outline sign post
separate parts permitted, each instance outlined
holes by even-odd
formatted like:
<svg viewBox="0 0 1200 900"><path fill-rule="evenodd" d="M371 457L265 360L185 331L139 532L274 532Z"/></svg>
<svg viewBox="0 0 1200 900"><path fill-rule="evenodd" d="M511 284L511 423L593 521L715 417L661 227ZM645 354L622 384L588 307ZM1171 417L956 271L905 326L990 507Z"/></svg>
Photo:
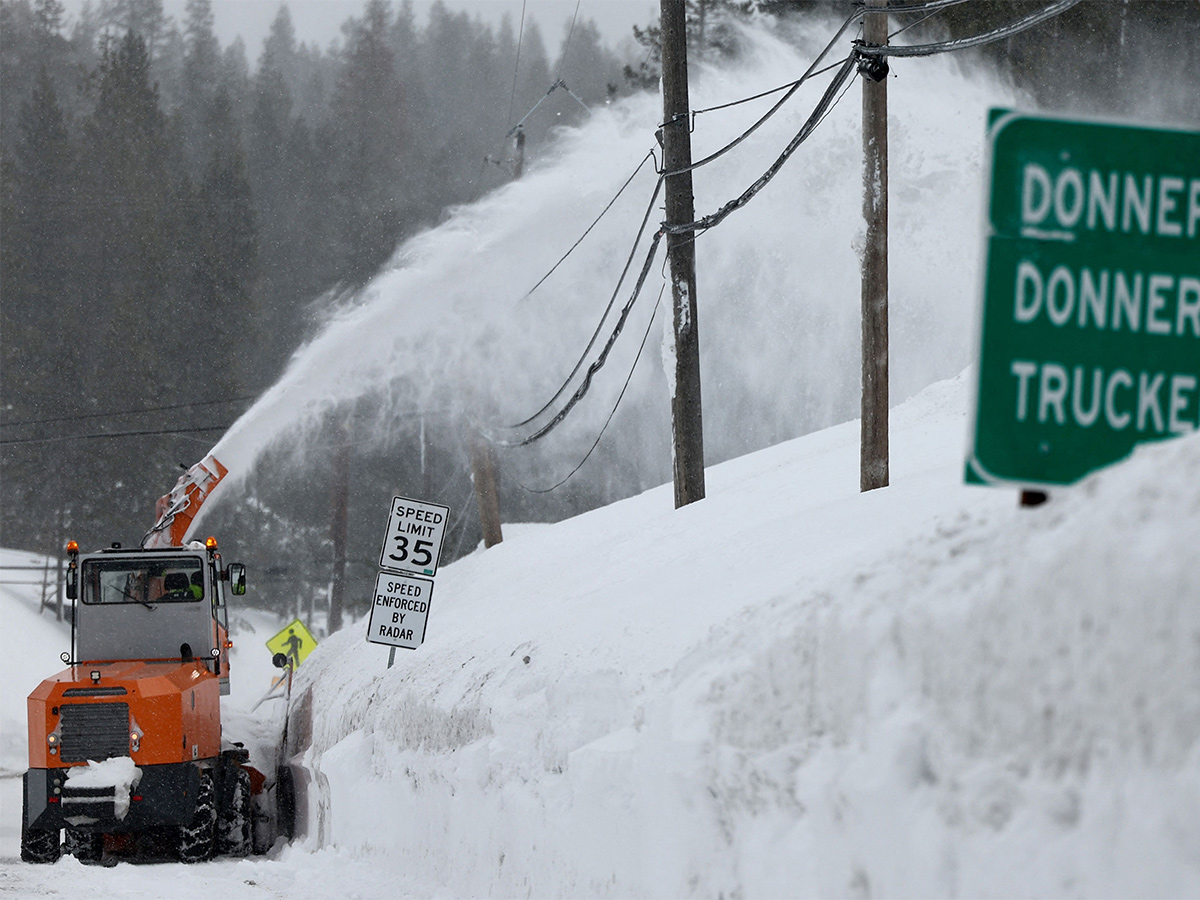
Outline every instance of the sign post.
<svg viewBox="0 0 1200 900"><path fill-rule="evenodd" d="M390 507L388 522L379 560L380 572L376 581L368 627L367 641L391 646L388 667L393 666L396 648L417 649L424 640L432 592L450 512L448 507L395 496Z"/></svg>
<svg viewBox="0 0 1200 900"><path fill-rule="evenodd" d="M1200 133L1056 119L992 109L989 132L991 179L973 444L966 465L967 482L1038 487L1072 484L1095 470L1126 457L1138 443L1185 434L1200 427Z"/></svg>

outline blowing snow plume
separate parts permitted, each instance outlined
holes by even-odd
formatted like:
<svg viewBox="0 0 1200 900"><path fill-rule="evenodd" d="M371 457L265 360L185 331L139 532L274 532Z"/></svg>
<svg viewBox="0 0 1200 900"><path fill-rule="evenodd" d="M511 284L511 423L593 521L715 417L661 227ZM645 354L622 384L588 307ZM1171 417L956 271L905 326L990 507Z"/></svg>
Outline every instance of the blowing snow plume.
<svg viewBox="0 0 1200 900"><path fill-rule="evenodd" d="M212 451L232 472L224 484L237 484L269 448L317 426L330 412L368 398L378 434L413 428L414 411L511 440L530 431L503 427L526 419L548 402L572 371L610 300L616 299L581 373L597 357L632 289L662 215L658 199L640 241L634 241L658 179L649 158L662 110L659 96L641 93L597 110L581 127L559 131L553 145L522 179L449 213L444 223L402 244L386 267L295 354L283 376L230 430ZM859 252L862 236L859 87L852 79L841 101L765 190L697 242L698 292L707 463L715 463L857 415L859 386ZM987 106L1012 100L991 82L962 73L954 61L939 58L895 64L891 97L891 238L892 396L900 402L931 381L958 373L970 360L975 305L985 113ZM606 364L562 426L537 444L504 454L502 464L526 485L541 486L558 481L580 462L613 409L647 334L649 338L597 458L576 479L623 479L628 493L670 478L669 395L662 365L667 303L654 315L666 273L661 250ZM832 23L816 35L751 30L740 62L719 68L698 68L692 79L692 109L703 111L796 80L837 29ZM697 214L708 214L742 192L769 167L808 117L831 76L811 80L751 138L694 175ZM777 100L777 95L695 116L694 158L710 154L743 132ZM628 185L578 247L557 264L629 179ZM579 375L540 422L558 410L578 385ZM833 60L850 49L849 36L829 56ZM632 256L630 273L618 288L621 270Z"/></svg>

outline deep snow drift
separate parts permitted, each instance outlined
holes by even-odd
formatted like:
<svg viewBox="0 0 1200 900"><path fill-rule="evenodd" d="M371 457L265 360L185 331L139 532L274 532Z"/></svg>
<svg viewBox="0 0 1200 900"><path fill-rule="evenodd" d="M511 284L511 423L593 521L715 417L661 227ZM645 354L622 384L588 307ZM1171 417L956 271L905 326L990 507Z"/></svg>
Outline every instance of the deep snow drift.
<svg viewBox="0 0 1200 900"><path fill-rule="evenodd" d="M1038 509L1017 509L1015 493L959 485L968 393L962 379L933 386L893 414L893 487L857 494L857 425L841 426L714 468L709 499L676 513L668 486L554 526L534 527L439 573L426 645L385 670L386 649L363 644L364 622L349 626L306 663L301 684L311 685L314 815L307 844L361 852L383 871L431 876L449 895L618 896L1196 896L1200 888L1200 572L1193 563L1200 532L1200 436L1159 445ZM371 810L395 811L383 828Z"/></svg>

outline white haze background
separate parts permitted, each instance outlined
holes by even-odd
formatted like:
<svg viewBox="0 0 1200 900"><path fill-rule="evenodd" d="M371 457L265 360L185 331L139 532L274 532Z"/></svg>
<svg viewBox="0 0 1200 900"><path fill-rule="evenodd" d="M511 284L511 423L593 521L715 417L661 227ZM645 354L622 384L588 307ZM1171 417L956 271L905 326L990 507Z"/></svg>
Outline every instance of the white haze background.
<svg viewBox="0 0 1200 900"><path fill-rule="evenodd" d="M698 244L707 451L709 498L676 512L668 485L555 525L506 526L506 541L440 571L425 645L386 669L387 648L365 644L361 618L325 642L300 669L296 731L310 782L303 837L263 859L86 870L71 858L36 870L15 861L19 778L1 777L0 890L19 897L730 896L1200 896L1200 518L1200 437L1160 444L1035 510L1018 510L1013 493L961 485L980 237L981 165L986 107L1012 101L1003 89L938 58L892 67L893 486L863 495L857 489L859 146L857 86L765 193ZM395 261L296 358L282 381L223 438L216 455L243 475L274 441L306 442L305 424L361 395L385 398L391 410L448 408L470 386L486 419L519 419L546 399L595 325L651 187L645 173L554 280L529 299L521 296L581 232L651 146L659 101L641 96L598 112L526 175L398 250ZM3 772L23 769L23 697L54 670L63 635L8 587L0 614L23 636L0 655ZM529 478L557 479L586 450L620 388L662 280L658 269L607 371L564 429L528 458ZM651 481L666 481L666 384L657 352L646 354L607 444ZM262 641L279 623L240 613L227 736L261 743L279 723L279 703L248 712L271 671ZM705 107L792 80L812 57L758 34L747 66L695 78L693 106ZM727 159L697 174L697 210L707 213L758 176L803 120L798 104ZM757 111L746 107L698 119L697 156L739 133ZM238 501L234 479L219 502Z"/></svg>

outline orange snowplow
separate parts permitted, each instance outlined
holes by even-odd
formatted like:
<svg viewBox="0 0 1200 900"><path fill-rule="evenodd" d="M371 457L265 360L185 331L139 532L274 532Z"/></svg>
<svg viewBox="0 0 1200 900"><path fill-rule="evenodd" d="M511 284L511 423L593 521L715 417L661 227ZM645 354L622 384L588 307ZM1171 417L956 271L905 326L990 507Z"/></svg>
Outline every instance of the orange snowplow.
<svg viewBox="0 0 1200 900"><path fill-rule="evenodd" d="M228 596L245 594L245 566L223 562L216 540L168 543L173 536L184 536L202 501L228 471L211 457L191 469L160 503L158 520L141 549L112 548L82 555L74 541L68 545L67 597L73 604L71 651L62 655L69 667L41 683L28 699L29 768L25 774L20 856L28 862L50 863L65 850L83 861L99 861L103 854L151 835L156 847L169 846L180 861L197 862L219 853L244 855L254 849L255 797L263 792L264 777L249 765L249 751L222 739L220 697L229 692Z"/></svg>

